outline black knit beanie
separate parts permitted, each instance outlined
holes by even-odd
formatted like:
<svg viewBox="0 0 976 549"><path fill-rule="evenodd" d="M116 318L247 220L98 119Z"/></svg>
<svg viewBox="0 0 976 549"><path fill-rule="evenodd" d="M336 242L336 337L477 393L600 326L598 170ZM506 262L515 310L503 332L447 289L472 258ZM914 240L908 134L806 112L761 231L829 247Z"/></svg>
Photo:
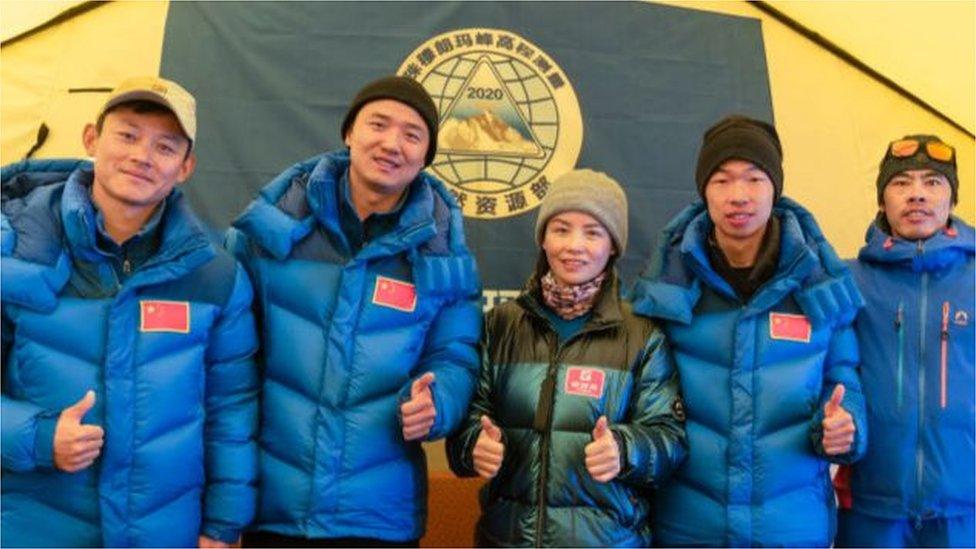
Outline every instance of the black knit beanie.
<svg viewBox="0 0 976 549"><path fill-rule="evenodd" d="M956 204L958 199L958 181L955 150L948 146L938 136L917 134L906 136L889 144L879 166L879 171L876 183L878 204L882 206L884 189L889 181L897 174L907 170L916 170L929 169L945 175L949 182L952 194L952 204ZM942 161L930 158L927 148L927 143L937 143L941 146L951 148L951 159L947 161ZM918 143L917 149L909 156L895 156L895 147L910 145L912 140Z"/></svg>
<svg viewBox="0 0 976 549"><path fill-rule="evenodd" d="M431 97L421 84L410 78L399 76L388 76L372 82L363 87L354 98L341 125L341 138L344 140L360 109L369 102L380 99L390 99L398 101L411 107L419 114L426 124L429 135L429 145L425 160L425 166L429 166L436 154L439 116L438 111Z"/></svg>
<svg viewBox="0 0 976 549"><path fill-rule="evenodd" d="M764 171L769 177L774 187L775 200L781 196L783 188L782 149L777 132L771 124L741 115L731 115L718 122L705 132L699 154L695 177L699 194L705 201L705 186L711 175L726 161L732 159L740 159L753 163Z"/></svg>

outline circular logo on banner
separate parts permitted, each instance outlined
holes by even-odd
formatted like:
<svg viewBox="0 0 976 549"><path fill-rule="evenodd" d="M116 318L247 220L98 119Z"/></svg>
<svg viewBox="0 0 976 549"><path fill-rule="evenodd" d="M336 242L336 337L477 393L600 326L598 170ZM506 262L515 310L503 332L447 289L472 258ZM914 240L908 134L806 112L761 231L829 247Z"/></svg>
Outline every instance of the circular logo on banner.
<svg viewBox="0 0 976 549"><path fill-rule="evenodd" d="M486 219L502 218L527 212L538 206L554 178L574 167L580 151L583 137L582 117L576 95L568 79L552 58L534 44L514 33L500 29L472 28L451 31L435 36L412 52L398 69L398 74L413 78L422 84L434 100L439 110L438 152L429 169L450 187L467 217Z"/></svg>

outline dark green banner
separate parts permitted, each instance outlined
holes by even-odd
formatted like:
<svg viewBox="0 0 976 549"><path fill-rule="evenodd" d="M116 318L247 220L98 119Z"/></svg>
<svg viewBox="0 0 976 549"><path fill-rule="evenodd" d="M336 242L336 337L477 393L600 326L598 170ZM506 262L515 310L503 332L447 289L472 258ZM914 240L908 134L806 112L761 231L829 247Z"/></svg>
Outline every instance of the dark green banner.
<svg viewBox="0 0 976 549"><path fill-rule="evenodd" d="M489 301L501 290L516 290L525 281L537 255L533 232L537 204L553 178L575 166L606 171L626 187L630 206L630 245L619 268L629 282L646 261L657 231L679 210L697 197L692 174L702 131L719 118L734 111L773 120L760 21L641 2L171 2L163 52L162 75L183 83L198 98L198 171L186 189L197 209L216 230L224 229L271 177L295 162L341 145L338 126L353 95L367 81L396 72L421 81L438 103L441 117L440 150L430 170L449 185L465 210L467 237L476 252Z"/></svg>

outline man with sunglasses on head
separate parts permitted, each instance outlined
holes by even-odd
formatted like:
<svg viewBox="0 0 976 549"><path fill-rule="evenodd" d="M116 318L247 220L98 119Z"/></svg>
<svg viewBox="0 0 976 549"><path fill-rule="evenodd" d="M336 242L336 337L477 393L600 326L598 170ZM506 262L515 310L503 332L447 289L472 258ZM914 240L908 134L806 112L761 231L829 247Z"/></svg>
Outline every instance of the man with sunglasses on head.
<svg viewBox="0 0 976 549"><path fill-rule="evenodd" d="M783 195L782 147L773 125L743 116L729 116L705 131L695 175L701 200L685 209L664 228L651 267L635 285L634 312L661 319L674 353L682 386L689 456L668 484L655 488L654 543L666 546L829 546L833 538L835 511L828 470L830 463L848 463L860 457L865 448L864 404L857 372L857 345L851 324L861 300L849 272L826 241L810 212Z"/></svg>
<svg viewBox="0 0 976 549"><path fill-rule="evenodd" d="M950 213L958 200L958 179L954 149L933 135L911 135L890 143L882 160L877 179L878 215L867 231L866 243L851 266L867 304L855 323L862 356L862 381L868 405L869 445L865 459L850 468L842 468L835 479L841 506L837 547L973 547L976 542L974 466L976 425L974 390L974 229Z"/></svg>

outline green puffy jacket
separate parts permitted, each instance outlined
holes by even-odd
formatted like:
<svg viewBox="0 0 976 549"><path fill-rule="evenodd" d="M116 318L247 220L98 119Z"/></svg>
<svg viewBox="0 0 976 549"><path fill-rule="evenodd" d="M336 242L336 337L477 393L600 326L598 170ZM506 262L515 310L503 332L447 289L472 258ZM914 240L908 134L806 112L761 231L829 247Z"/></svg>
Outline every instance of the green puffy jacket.
<svg viewBox="0 0 976 549"><path fill-rule="evenodd" d="M483 360L476 394L463 427L447 443L451 469L460 476L475 476L472 454L480 432L480 417L487 414L503 431L504 460L497 476L481 490L482 516L477 526L476 543L483 546L646 546L650 544L649 505L642 493L665 479L683 460L686 450L678 380L669 348L660 330L650 320L633 315L630 305L619 298L616 277L608 280L585 327L562 344L543 314L537 276L519 298L495 308L487 315ZM622 471L614 480L604 484L591 479L584 462L584 448L590 441L595 422L605 414L621 449Z"/></svg>

